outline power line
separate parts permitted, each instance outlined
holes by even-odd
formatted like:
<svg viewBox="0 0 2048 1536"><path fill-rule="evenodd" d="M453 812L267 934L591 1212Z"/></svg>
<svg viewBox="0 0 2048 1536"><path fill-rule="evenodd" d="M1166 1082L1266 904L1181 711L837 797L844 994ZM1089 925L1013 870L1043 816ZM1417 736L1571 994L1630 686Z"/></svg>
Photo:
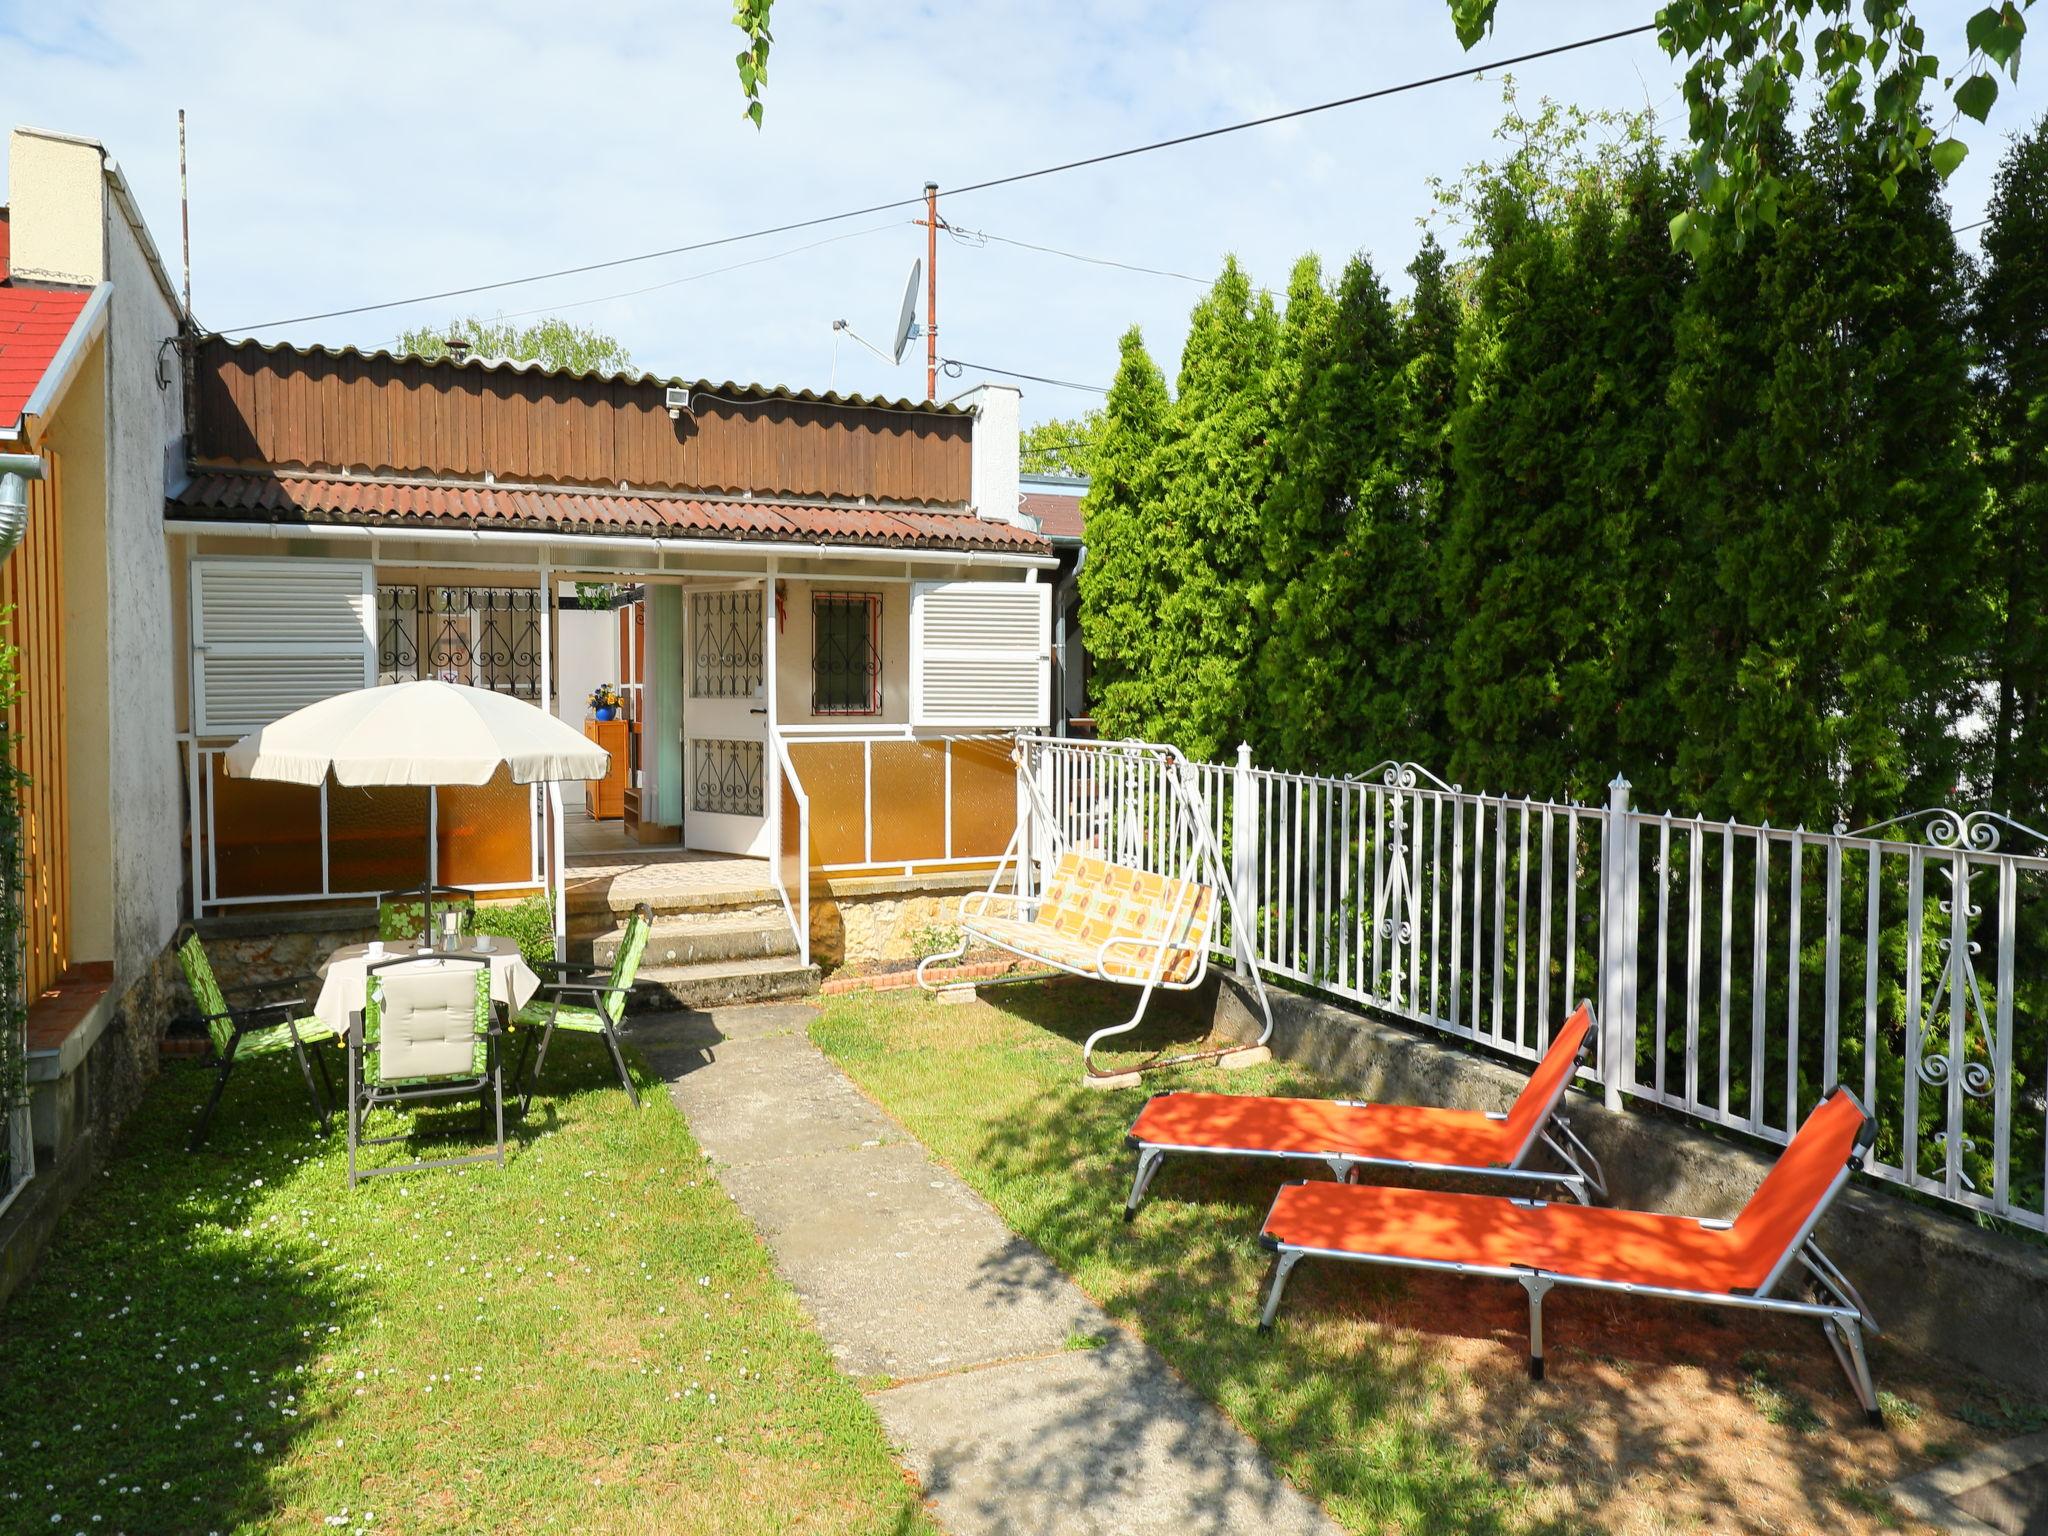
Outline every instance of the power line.
<svg viewBox="0 0 2048 1536"><path fill-rule="evenodd" d="M949 189L944 195L956 197L1150 153L1401 94L1656 31L1652 22L1328 101ZM922 194L653 251L482 284L477 284L399 299L297 316L232 328L236 334L274 327L363 314L460 297L704 250L923 204Z"/></svg>
<svg viewBox="0 0 2048 1536"><path fill-rule="evenodd" d="M966 370L1025 380L1052 386L1105 395L1109 392L1107 388L993 367L957 359L941 358L940 365L949 378L958 378Z"/></svg>
<svg viewBox="0 0 2048 1536"><path fill-rule="evenodd" d="M697 272L630 290L589 298L496 315L494 319L505 320L523 318L538 314L552 314L564 310L638 296L746 268L769 263L828 245L896 229L900 226L895 220L886 223L827 237L751 259Z"/></svg>
<svg viewBox="0 0 2048 1536"><path fill-rule="evenodd" d="M1114 268L1137 273L1175 279L1205 287L1213 285L1214 279L1105 258L1081 254L979 230L960 232L972 235L976 240L994 242L1090 264Z"/></svg>
<svg viewBox="0 0 2048 1536"><path fill-rule="evenodd" d="M1483 64L1471 66L1338 99L1046 167L947 189L944 196L955 197L1166 149L1378 99L1529 62L1657 30L1657 23L1648 23Z"/></svg>

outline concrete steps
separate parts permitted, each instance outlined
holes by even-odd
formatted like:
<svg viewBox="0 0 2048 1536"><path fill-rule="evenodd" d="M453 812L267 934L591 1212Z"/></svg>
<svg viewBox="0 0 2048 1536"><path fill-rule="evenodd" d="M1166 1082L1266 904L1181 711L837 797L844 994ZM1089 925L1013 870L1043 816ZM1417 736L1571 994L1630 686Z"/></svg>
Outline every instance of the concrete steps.
<svg viewBox="0 0 2048 1536"><path fill-rule="evenodd" d="M771 904L757 903L745 892L742 900L694 898L688 905L656 910L630 1006L637 1012L677 1007L704 1008L788 999L816 994L821 980L820 968L799 963L797 940L779 900L769 893ZM588 919L570 928L571 956L597 967L610 966L625 935L625 914L606 913L609 923Z"/></svg>
<svg viewBox="0 0 2048 1536"><path fill-rule="evenodd" d="M631 1004L635 1011L649 1011L680 1006L699 1010L735 1004L783 1000L816 994L821 983L821 969L814 965L801 965L792 954L749 959L727 959L695 964L642 966L638 974Z"/></svg>
<svg viewBox="0 0 2048 1536"><path fill-rule="evenodd" d="M701 921L679 922L658 917L652 926L641 967L690 965L797 955L798 947L786 916L777 908L770 919L748 917L739 921ZM598 965L610 965L626 932L623 924L591 938L591 961Z"/></svg>

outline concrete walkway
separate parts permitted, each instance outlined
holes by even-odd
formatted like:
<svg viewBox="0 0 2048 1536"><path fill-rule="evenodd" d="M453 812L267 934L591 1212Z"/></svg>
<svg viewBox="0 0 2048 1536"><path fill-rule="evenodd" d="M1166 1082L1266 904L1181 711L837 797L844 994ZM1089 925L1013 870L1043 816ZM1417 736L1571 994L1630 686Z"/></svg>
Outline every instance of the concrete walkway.
<svg viewBox="0 0 2048 1536"><path fill-rule="evenodd" d="M631 1042L664 1077L724 1185L768 1242L778 1269L800 1295L845 1373L863 1383L892 1440L954 1536L1002 1532L1201 1536L1256 1530L1263 1536L1335 1536L1338 1527L1280 1477L1249 1439L1182 1384L1150 1349L1126 1336L1047 1260L855 1088L806 1037L811 1007L778 1005L651 1017L634 1023Z"/></svg>

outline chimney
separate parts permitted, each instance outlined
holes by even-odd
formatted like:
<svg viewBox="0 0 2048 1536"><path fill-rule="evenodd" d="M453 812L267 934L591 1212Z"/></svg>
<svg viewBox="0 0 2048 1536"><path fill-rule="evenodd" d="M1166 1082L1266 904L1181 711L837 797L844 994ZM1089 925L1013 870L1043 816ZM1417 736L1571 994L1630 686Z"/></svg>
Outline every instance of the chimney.
<svg viewBox="0 0 2048 1536"><path fill-rule="evenodd" d="M1019 511L1020 391L1012 385L984 383L960 396L956 402L973 410L975 415L971 435L971 497L973 513L986 520L1024 525Z"/></svg>
<svg viewBox="0 0 2048 1536"><path fill-rule="evenodd" d="M445 338L444 342L449 358L457 364L464 362L471 350L471 343L466 337L452 335Z"/></svg>

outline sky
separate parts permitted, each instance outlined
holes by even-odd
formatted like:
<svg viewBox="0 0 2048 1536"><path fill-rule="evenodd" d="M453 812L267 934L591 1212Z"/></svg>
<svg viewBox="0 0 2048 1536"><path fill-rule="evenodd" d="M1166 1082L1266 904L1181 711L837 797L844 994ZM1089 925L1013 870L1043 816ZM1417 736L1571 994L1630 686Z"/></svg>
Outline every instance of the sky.
<svg viewBox="0 0 2048 1536"><path fill-rule="evenodd" d="M1433 207L1429 184L1493 154L1503 89L1497 72L1209 141L953 198L942 190L1461 68L1649 21L1656 0L1502 0L1496 34L1466 55L1442 0L1230 3L842 4L779 0L762 130L746 122L732 57L741 44L723 0L629 4L302 3L0 0L0 119L98 138L123 168L173 274L179 262L177 109L188 111L193 309L203 327L296 342L388 346L402 330L463 315L562 316L617 336L640 366L660 374L920 398L925 384L921 343L896 367L834 336L834 320L885 346L924 233L908 208L708 250L370 313L294 319L711 240L942 189L938 319L941 355L972 365L939 380L941 399L1001 370L1106 386L1120 333L1135 322L1171 377L1199 285L1026 250L1004 239L1208 278L1234 252L1259 283L1281 290L1296 257L1315 250L1331 270L1363 249L1397 292ZM1651 109L1667 135L1683 136L1680 69L1646 34L1515 68L1525 105L1545 95L1589 109ZM1963 124L1973 152L1948 188L1957 225L1980 219L2003 141L2048 110L2048 66L2005 86L1988 126ZM1100 395L1020 380L1027 423L1088 408ZM1959 59L1967 4L1922 0L1932 51Z"/></svg>

